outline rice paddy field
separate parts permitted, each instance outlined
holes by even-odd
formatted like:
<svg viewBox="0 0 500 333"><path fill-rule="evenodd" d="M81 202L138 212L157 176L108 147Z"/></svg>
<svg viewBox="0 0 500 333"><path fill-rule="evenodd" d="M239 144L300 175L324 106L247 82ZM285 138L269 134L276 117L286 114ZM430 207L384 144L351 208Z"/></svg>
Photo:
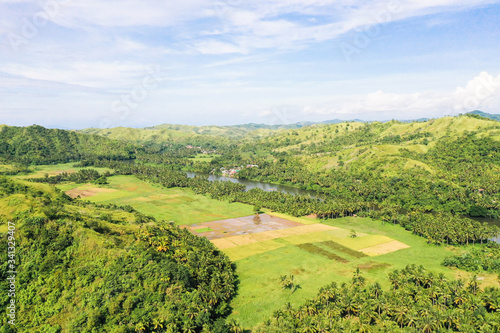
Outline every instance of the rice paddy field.
<svg viewBox="0 0 500 333"><path fill-rule="evenodd" d="M452 270L441 266L442 259L455 253L454 247L438 247L427 244L425 239L414 235L400 227L367 218L348 217L332 220L321 221L308 218L295 218L269 212L256 222L254 216L195 224L186 226L195 233L209 239L235 262L240 280L238 294L232 302L233 311L230 318L235 319L248 329L252 328L267 319L273 312L289 303L296 306L315 296L320 288L333 282L349 282L355 270L359 268L368 283L378 282L384 287L389 287L386 277L390 271L403 268L409 264L423 265L428 269L436 273L443 273L450 278L469 278L471 274L460 270ZM295 283L299 286L293 293L289 290L282 290L279 277L283 275L294 275ZM494 274L483 274L484 285L492 285L496 282Z"/></svg>

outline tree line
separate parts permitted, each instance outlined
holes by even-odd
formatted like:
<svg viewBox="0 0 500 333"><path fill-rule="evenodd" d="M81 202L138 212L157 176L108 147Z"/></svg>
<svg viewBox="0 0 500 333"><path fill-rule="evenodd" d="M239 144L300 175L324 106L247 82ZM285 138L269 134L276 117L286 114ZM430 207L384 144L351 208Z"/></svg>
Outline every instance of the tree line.
<svg viewBox="0 0 500 333"><path fill-rule="evenodd" d="M335 282L319 291L317 296L298 307L287 306L277 311L255 331L260 333L333 332L440 332L498 332L500 328L500 289L496 288L481 289L476 276L467 281L461 279L449 280L441 274L437 275L427 271L421 266L410 265L403 269L391 272L388 277L391 287L385 290L378 282L367 286L358 269L350 282L339 285Z"/></svg>

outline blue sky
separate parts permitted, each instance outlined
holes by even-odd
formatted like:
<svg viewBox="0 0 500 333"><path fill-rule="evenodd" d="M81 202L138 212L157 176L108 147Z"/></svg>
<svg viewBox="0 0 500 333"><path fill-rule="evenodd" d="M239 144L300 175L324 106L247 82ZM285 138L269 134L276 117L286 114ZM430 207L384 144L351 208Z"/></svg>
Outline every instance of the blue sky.
<svg viewBox="0 0 500 333"><path fill-rule="evenodd" d="M500 1L426 0L347 0L257 0L251 1L229 0L210 1L202 0L104 0L0 0L0 123L15 125L38 124L49 127L70 128L132 126L140 127L166 123L201 125L227 125L253 122L270 124L357 118L367 120L406 119L452 115L476 109L500 114Z"/></svg>

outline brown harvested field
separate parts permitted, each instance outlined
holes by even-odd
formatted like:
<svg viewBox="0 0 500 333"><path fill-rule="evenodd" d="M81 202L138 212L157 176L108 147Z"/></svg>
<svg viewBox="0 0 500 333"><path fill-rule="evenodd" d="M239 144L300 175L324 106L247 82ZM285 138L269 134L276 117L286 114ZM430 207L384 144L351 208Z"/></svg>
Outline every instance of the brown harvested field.
<svg viewBox="0 0 500 333"><path fill-rule="evenodd" d="M206 227L202 225L197 225L199 226L191 226L191 228L189 229L194 230L202 229L206 228Z"/></svg>
<svg viewBox="0 0 500 333"><path fill-rule="evenodd" d="M79 196L82 198L89 197L96 195L100 193L109 193L118 191L114 189L100 188L80 189L76 188L68 191L65 193L72 198L75 198Z"/></svg>
<svg viewBox="0 0 500 333"><path fill-rule="evenodd" d="M276 230L285 229L298 226L304 226L301 223L288 220L268 215L269 214L259 214L259 220L255 221L255 216L250 216L221 220L190 225L187 228L194 231L198 227L209 228L213 231L197 234L206 237L210 240L221 238L225 238L233 236L237 236L253 234Z"/></svg>
<svg viewBox="0 0 500 333"><path fill-rule="evenodd" d="M369 256L375 256L389 253L402 249L409 248L410 246L401 242L397 241L392 241L390 242L384 243L358 250L359 251L364 253Z"/></svg>
<svg viewBox="0 0 500 333"><path fill-rule="evenodd" d="M308 234L313 232L333 230L337 228L320 224L314 225L303 225L280 230L273 230L264 232L221 238L210 240L221 249L225 249L240 246L263 242L271 240L290 236Z"/></svg>

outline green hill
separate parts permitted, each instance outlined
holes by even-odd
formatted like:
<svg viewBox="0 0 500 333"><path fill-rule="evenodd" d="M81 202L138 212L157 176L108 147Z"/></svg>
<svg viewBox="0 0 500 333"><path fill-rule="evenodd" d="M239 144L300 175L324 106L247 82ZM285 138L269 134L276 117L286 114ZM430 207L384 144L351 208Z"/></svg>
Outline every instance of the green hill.
<svg viewBox="0 0 500 333"><path fill-rule="evenodd" d="M91 128L78 131L79 133L90 134L94 134L112 139L121 140L144 144L158 143L159 144L171 144L201 146L204 148L214 148L221 145L227 145L250 134L254 136L264 136L269 134L271 130L268 128L262 128L258 126L199 126L201 127L182 125L173 125L165 124L156 126L139 129L122 127L107 129L99 129Z"/></svg>
<svg viewBox="0 0 500 333"><path fill-rule="evenodd" d="M469 212L477 213L477 206L481 207L484 216L499 216L500 188L500 122L465 115L460 117L448 117L421 122L406 123L395 121L384 123L344 123L332 125L315 125L295 130L289 130L264 138L246 139L240 148L240 159L216 160L211 161L211 168L228 167L238 165L257 164L259 168L244 168L238 173L239 177L317 190L347 200L373 201L380 205L402 207L406 210L421 209L425 211L444 211L465 214ZM484 191L488 195L478 195L477 190Z"/></svg>
<svg viewBox="0 0 500 333"><path fill-rule="evenodd" d="M299 122L292 124L270 125L252 123L239 125L227 126L196 126L165 124L143 128L132 128L120 127L108 129L102 129L90 128L77 131L77 132L87 134L94 134L106 137L112 139L129 141L144 144L144 143L177 144L200 146L207 148L219 146L222 144L228 144L244 138L250 138L263 137L289 129L297 129L317 124L313 122ZM338 123L343 122L340 120L323 121L323 123Z"/></svg>
<svg viewBox="0 0 500 333"><path fill-rule="evenodd" d="M27 127L18 127L4 126L0 127L0 159L11 162L15 162L28 165L33 164L47 164L76 161L86 158L121 160L126 160L134 157L135 149L132 145L122 141L115 141L95 135L85 135L69 131L56 129L47 129L41 126L34 125Z"/></svg>
<svg viewBox="0 0 500 333"><path fill-rule="evenodd" d="M112 332L117 333L202 331L227 332L223 319L229 312L228 303L235 291L234 268L228 259L208 241L170 224L156 223L138 213L131 207L103 206L71 200L55 188L42 184L29 184L0 177L0 232L4 241L0 243L2 264L0 285L3 292L0 298L0 304L5 310L14 299L16 308L15 325L7 323L13 318L3 314L0 323L0 332ZM17 271L14 284L6 278L13 274L8 271ZM15 284L15 297L8 296L7 290L13 290Z"/></svg>

